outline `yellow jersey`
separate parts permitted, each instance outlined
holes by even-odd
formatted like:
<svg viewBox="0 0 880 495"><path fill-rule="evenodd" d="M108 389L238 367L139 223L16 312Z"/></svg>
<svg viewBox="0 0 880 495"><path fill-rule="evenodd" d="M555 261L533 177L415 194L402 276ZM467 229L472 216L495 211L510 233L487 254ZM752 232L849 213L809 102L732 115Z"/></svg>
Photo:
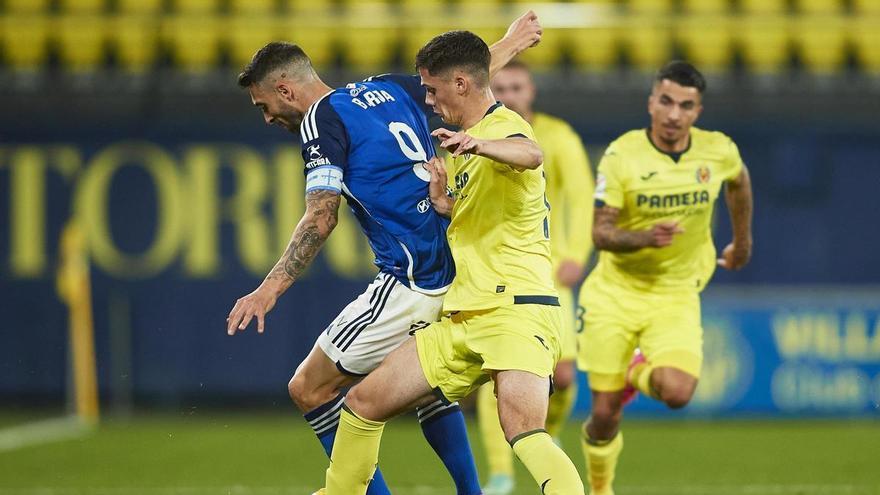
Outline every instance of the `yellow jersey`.
<svg viewBox="0 0 880 495"><path fill-rule="evenodd" d="M674 237L671 245L661 248L646 248L630 253L601 252L598 265L590 276L627 288L667 291L685 289L702 290L713 274L716 263L716 253L711 234L711 223L714 205L723 183L739 175L744 166L737 147L730 138L722 133L691 128L689 147L681 154L669 154L658 149L650 139L648 129L630 131L609 145L599 165L595 197L597 203L620 209L617 227L628 230L648 230L657 222L676 221L685 231Z"/></svg>
<svg viewBox="0 0 880 495"><path fill-rule="evenodd" d="M536 139L544 154L544 168L546 176L546 195L551 206L550 223L550 237L552 258L554 262L554 278L559 261L571 260L586 264L592 247L591 231L593 215L593 203L594 181L587 153L577 133L564 120L542 113L535 113L531 123Z"/></svg>
<svg viewBox="0 0 880 495"><path fill-rule="evenodd" d="M444 311L483 310L522 302L543 301L557 297L552 277L548 207L545 197L545 182L542 169L518 171L509 165L476 155L464 154L451 161L450 173L455 201L447 236L456 266L456 275L445 297ZM491 107L483 119L465 131L471 136L482 139L501 139L518 136L536 140L531 126L515 112L498 103Z"/></svg>

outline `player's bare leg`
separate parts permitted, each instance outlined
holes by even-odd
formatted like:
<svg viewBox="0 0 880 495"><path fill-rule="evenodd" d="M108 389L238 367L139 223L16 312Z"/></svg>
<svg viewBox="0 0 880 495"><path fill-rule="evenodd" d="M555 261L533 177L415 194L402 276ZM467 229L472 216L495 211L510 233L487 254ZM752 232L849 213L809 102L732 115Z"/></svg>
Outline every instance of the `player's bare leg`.
<svg viewBox="0 0 880 495"><path fill-rule="evenodd" d="M582 441L582 446L587 464L588 479L591 495L613 495L612 484L616 468L616 463L623 445L623 440L619 428L622 415L622 407L623 391L602 391L592 390L592 408L591 415L585 424Z"/></svg>
<svg viewBox="0 0 880 495"><path fill-rule="evenodd" d="M678 409L687 405L692 398L697 386L698 379L690 374L677 368L669 367L657 367L652 370L650 377L650 384L656 398L666 404L669 408Z"/></svg>
<svg viewBox="0 0 880 495"><path fill-rule="evenodd" d="M349 391L341 417L330 465L326 478L326 495L363 495L366 491L377 465L379 448L385 421L401 413L431 402L436 399L421 369L414 339L409 339L386 358L380 366Z"/></svg>
<svg viewBox="0 0 880 495"><path fill-rule="evenodd" d="M546 425L548 432L558 443L562 431L571 413L577 393L575 360L571 359L558 362L554 370L553 380L554 392L549 401Z"/></svg>
<svg viewBox="0 0 880 495"><path fill-rule="evenodd" d="M355 381L354 377L343 374L317 344L299 366L288 384L289 395L293 401L302 412L307 413L337 397L342 389Z"/></svg>
<svg viewBox="0 0 880 495"><path fill-rule="evenodd" d="M553 494L578 495L583 494L584 488L576 469L569 458L552 440L549 434L544 430L549 396L549 378L522 371L509 370L496 372L494 376L498 399L498 412L504 434L516 454L532 475L540 487L543 494L549 495Z"/></svg>

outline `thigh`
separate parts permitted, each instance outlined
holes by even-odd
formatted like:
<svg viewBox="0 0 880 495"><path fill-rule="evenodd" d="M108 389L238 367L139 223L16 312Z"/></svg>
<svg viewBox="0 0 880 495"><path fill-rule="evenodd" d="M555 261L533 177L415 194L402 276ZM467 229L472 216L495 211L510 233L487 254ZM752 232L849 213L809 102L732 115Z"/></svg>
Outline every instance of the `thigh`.
<svg viewBox="0 0 880 495"><path fill-rule="evenodd" d="M319 345L342 372L352 376L364 376L376 368L387 355L409 338L414 328L418 328L437 320L442 306L442 296L430 296L413 291L403 285L389 274L381 273L360 296L346 307L318 338Z"/></svg>
<svg viewBox="0 0 880 495"><path fill-rule="evenodd" d="M488 374L483 371L481 357L468 348L467 337L472 318L462 312L445 318L415 333L415 341L421 369L427 381L436 394L448 402L453 402L466 397L489 379Z"/></svg>
<svg viewBox="0 0 880 495"><path fill-rule="evenodd" d="M658 297L656 306L647 325L640 338L640 349L651 364L655 367L668 367L675 368L695 377L699 377L702 359L703 329L702 331L699 294L694 293Z"/></svg>
<svg viewBox="0 0 880 495"><path fill-rule="evenodd" d="M359 415L367 419L377 421L385 421L397 415L433 400L432 389L421 369L414 339L410 339L389 355L378 368L349 391L346 398L347 405Z"/></svg>
<svg viewBox="0 0 880 495"><path fill-rule="evenodd" d="M561 361L572 361L576 359L577 353L577 337L576 328L577 324L574 291L568 288L561 288L559 291L559 298L561 313L561 321L562 321L560 342L561 344Z"/></svg>
<svg viewBox="0 0 880 495"><path fill-rule="evenodd" d="M561 354L561 314L560 307L536 304L516 304L496 308L473 319L467 331L467 348L481 357L483 370L490 372L512 370L524 371L539 376L550 377Z"/></svg>
<svg viewBox="0 0 880 495"><path fill-rule="evenodd" d="M312 391L337 391L355 382L356 378L340 372L333 361L326 355L317 343L296 369L293 380L301 389Z"/></svg>
<svg viewBox="0 0 880 495"><path fill-rule="evenodd" d="M548 377L517 370L507 370L494 373L499 412L502 428L508 441L520 434L544 428L549 400L550 384Z"/></svg>
<svg viewBox="0 0 880 495"><path fill-rule="evenodd" d="M593 390L604 391L622 390L625 385L625 374L636 345L641 323L636 316L645 314L644 301L636 295L614 290L609 287L602 287L597 283L581 292L580 309L583 323L582 331L578 336L578 367L589 374L590 385Z"/></svg>

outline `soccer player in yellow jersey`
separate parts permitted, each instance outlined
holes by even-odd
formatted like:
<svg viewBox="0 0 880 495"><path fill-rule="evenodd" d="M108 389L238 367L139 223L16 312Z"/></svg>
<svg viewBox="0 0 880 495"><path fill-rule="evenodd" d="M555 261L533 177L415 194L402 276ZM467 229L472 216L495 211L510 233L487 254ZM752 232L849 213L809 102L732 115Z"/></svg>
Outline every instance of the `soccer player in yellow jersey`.
<svg viewBox="0 0 880 495"><path fill-rule="evenodd" d="M648 103L651 127L628 132L609 145L598 167L593 242L600 251L599 262L582 288L583 330L579 337L578 366L587 371L592 392L592 415L585 425L583 445L592 495L609 495L623 441L619 428L627 386L665 403L669 408L681 408L690 401L698 382L702 361L702 333L699 294L711 277L716 265L732 270L741 269L750 259L752 243L751 224L752 198L749 174L733 141L724 134L693 127L702 110L702 94L706 88L704 77L687 62L671 62L658 71ZM711 231L712 209L723 185L732 223L733 241L725 247L717 261ZM640 351L628 366L637 345Z"/></svg>
<svg viewBox="0 0 880 495"><path fill-rule="evenodd" d="M554 392L551 396L546 423L547 432L557 440L569 416L576 397L575 364L576 354L575 287L581 280L591 247L590 228L592 221L594 183L587 154L579 137L569 124L558 118L532 110L536 92L528 65L515 59L502 67L491 79L492 94L508 108L517 112L532 126L538 143L544 154L547 197L552 208L550 226L551 253L563 317L562 356L554 371ZM486 384L478 392L478 417L481 434L488 461L489 479L482 492L486 495L507 495L514 489L513 455L500 427L495 397L491 384Z"/></svg>
<svg viewBox="0 0 880 495"><path fill-rule="evenodd" d="M438 213L452 216L447 233L457 272L444 301L445 318L415 333L415 337L390 354L378 368L349 392L340 421L327 478L326 495L363 495L376 466L384 422L397 414L439 398L449 402L463 398L490 379L494 381L502 427L509 442L545 494L581 495L585 490L575 467L544 429L552 373L560 354L561 318L558 297L553 285L548 212L542 167L542 154L529 125L516 113L496 103L489 87L489 48L479 37L467 31L452 31L436 37L421 49L415 63L427 92L426 101L448 123L464 129L458 133L439 128L434 134L451 154L455 186L452 198L446 195L447 180L442 160L436 157L427 166L431 172L430 199Z"/></svg>

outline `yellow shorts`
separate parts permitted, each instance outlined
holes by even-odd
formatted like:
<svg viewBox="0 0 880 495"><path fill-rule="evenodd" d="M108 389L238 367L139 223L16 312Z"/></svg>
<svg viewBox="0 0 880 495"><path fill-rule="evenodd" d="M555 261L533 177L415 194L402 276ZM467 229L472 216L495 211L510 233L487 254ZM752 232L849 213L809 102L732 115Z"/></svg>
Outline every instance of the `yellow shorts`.
<svg viewBox="0 0 880 495"><path fill-rule="evenodd" d="M560 361L572 361L576 359L577 355L577 334L576 330L577 324L576 316L575 297L574 290L564 287L558 288L560 307L562 314L561 345L561 354Z"/></svg>
<svg viewBox="0 0 880 495"><path fill-rule="evenodd" d="M551 377L560 355L560 338L561 316L559 307L539 304L515 304L482 311L462 311L445 317L440 321L414 333L421 367L430 385L451 402L462 399L488 381L492 371L513 370L525 371L541 376Z"/></svg>
<svg viewBox="0 0 880 495"><path fill-rule="evenodd" d="M701 368L703 335L699 293L692 291L665 294L636 291L622 288L602 280L588 280L581 292L579 314L582 319L582 331L578 337L578 367L588 373L591 390L614 391L625 388L625 376L634 351L638 346L651 365L677 368L699 378Z"/></svg>

